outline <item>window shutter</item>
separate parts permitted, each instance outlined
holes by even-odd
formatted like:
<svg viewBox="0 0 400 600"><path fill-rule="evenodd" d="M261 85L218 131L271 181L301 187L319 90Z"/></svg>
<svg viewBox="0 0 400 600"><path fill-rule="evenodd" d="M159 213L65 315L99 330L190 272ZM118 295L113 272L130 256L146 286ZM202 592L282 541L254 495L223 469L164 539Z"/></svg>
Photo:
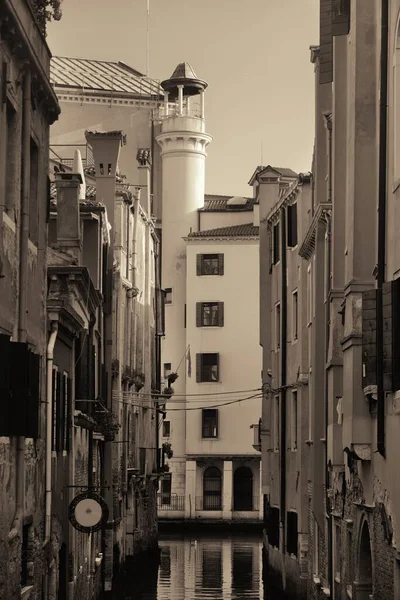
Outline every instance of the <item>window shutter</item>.
<svg viewBox="0 0 400 600"><path fill-rule="evenodd" d="M219 353L217 353L216 356L217 371L218 375L217 381L219 381L221 380L220 373L220 360Z"/></svg>
<svg viewBox="0 0 400 600"><path fill-rule="evenodd" d="M333 79L333 50L332 27L332 0L320 0L320 34L319 57L319 84L332 83Z"/></svg>
<svg viewBox="0 0 400 600"><path fill-rule="evenodd" d="M202 254L197 254L196 257L196 268L197 276L203 275L202 274Z"/></svg>
<svg viewBox="0 0 400 600"><path fill-rule="evenodd" d="M202 363L202 354L198 353L196 355L196 382L201 382L202 380L202 375L201 371Z"/></svg>
<svg viewBox="0 0 400 600"><path fill-rule="evenodd" d="M224 254L218 254L218 261L219 275L224 275Z"/></svg>
<svg viewBox="0 0 400 600"><path fill-rule="evenodd" d="M219 437L219 410L217 409L215 409L215 418L216 432L216 436L214 437Z"/></svg>
<svg viewBox="0 0 400 600"><path fill-rule="evenodd" d="M68 399L67 404L66 427L67 431L66 438L66 451L69 452L70 448L70 439L71 431L72 423L71 425L72 405L72 380L68 376L67 385L67 397Z"/></svg>
<svg viewBox="0 0 400 600"><path fill-rule="evenodd" d="M11 400L10 395L10 340L9 336L0 333L0 436L9 436L9 412Z"/></svg>
<svg viewBox="0 0 400 600"><path fill-rule="evenodd" d="M32 352L30 353L29 378L29 384L30 394L28 397L26 431L26 437L33 438L39 438L39 417L40 395L40 356Z"/></svg>
<svg viewBox="0 0 400 600"><path fill-rule="evenodd" d="M204 303L198 302L196 304L196 327L201 327L202 325L202 304Z"/></svg>
<svg viewBox="0 0 400 600"><path fill-rule="evenodd" d="M9 413L9 417L10 435L25 435L26 431L26 425L28 417L27 408L30 398L29 385L30 353L26 344L16 342L12 342L10 346L11 352L11 392L12 394Z"/></svg>
<svg viewBox="0 0 400 600"><path fill-rule="evenodd" d="M392 281L383 283L382 288L383 312L383 353L384 357L383 361L384 383L384 391L392 391L393 387L392 356L393 330L392 307Z"/></svg>
<svg viewBox="0 0 400 600"><path fill-rule="evenodd" d="M348 35L350 28L350 0L332 0L332 35L335 36Z"/></svg>
<svg viewBox="0 0 400 600"><path fill-rule="evenodd" d="M362 345L363 367L363 388L372 385L376 385L377 381L376 374L376 361L377 357L376 344L376 328L377 324L376 313L376 290L363 291L362 298Z"/></svg>
<svg viewBox="0 0 400 600"><path fill-rule="evenodd" d="M55 448L56 452L60 451L61 444L60 433L60 427L61 405L61 401L63 397L61 388L62 386L62 382L61 373L57 372L56 377L57 385L55 401L55 430L56 435L55 444Z"/></svg>
<svg viewBox="0 0 400 600"><path fill-rule="evenodd" d="M224 303L222 302L218 302L218 323L219 327L223 327L224 325Z"/></svg>
<svg viewBox="0 0 400 600"><path fill-rule="evenodd" d="M392 308L393 330L392 366L393 376L393 390L395 391L400 390L400 279L393 280Z"/></svg>

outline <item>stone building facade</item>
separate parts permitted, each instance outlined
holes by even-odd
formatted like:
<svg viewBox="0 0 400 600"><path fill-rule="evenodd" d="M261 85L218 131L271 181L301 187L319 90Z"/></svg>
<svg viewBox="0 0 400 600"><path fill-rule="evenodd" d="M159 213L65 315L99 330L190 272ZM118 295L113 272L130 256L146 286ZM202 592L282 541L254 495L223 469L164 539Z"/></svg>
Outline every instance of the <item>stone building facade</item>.
<svg viewBox="0 0 400 600"><path fill-rule="evenodd" d="M306 597L320 600L324 598L368 600L396 600L400 595L399 542L399 488L397 475L398 399L398 262L396 241L398 174L398 109L397 78L399 3L395 1L338 2L321 0L321 45L311 48L311 60L315 68L316 86L315 143L312 171L312 194L310 206L302 217L306 221L297 251L308 271L303 285L309 313L304 343L308 343L307 373L309 432L307 441L309 457L300 464L307 477L307 487L303 501L309 505L309 512L301 558L308 581ZM273 426L266 405L263 414L263 456L266 460L264 486L273 472L268 455L268 440ZM289 581L281 567L279 586L290 592ZM269 512L266 522L267 544L272 523ZM264 349L269 353L271 343L266 336ZM262 294L270 295L270 289L263 287Z"/></svg>
<svg viewBox="0 0 400 600"><path fill-rule="evenodd" d="M75 173L62 163L53 162L55 181L49 236L52 262L48 270L50 284L48 302L49 326L58 306L69 313L68 324L72 338L67 349L64 323L59 320L53 362L56 369L64 361L63 372L67 372L66 360L71 369L72 388L68 401L70 409L62 414L62 419L71 414L65 428L71 428L67 456L70 468L63 469L64 479L54 484L69 491L63 502L54 502L52 539L60 565L66 554L70 556L65 575L58 578L58 587L63 581L73 598L86 598L101 591L111 594L116 574L131 559L157 549L156 491L161 461L158 451L158 411L153 392L158 384L159 363L157 353L160 310L156 310L161 296L157 285L158 267L158 239L149 212L151 153L146 149L138 151L143 193L137 188L134 194L116 173L120 148L126 138L120 131L106 133L86 132L95 164L84 169L79 159L80 171ZM108 520L101 532L90 535L76 531L68 521L68 505L80 492L91 489L102 497L108 508ZM75 329L71 331L71 314L75 316ZM80 282L81 277L87 281L87 290ZM53 496L59 497L60 488Z"/></svg>
<svg viewBox="0 0 400 600"><path fill-rule="evenodd" d="M44 450L46 383L46 262L48 199L47 194L49 127L59 115L59 106L49 80L50 52L35 20L30 3L24 0L3 1L0 8L0 72L1 92L0 117L0 392L1 399L0 418L0 596L6 599L28 594L38 599L42 585L44 528Z"/></svg>

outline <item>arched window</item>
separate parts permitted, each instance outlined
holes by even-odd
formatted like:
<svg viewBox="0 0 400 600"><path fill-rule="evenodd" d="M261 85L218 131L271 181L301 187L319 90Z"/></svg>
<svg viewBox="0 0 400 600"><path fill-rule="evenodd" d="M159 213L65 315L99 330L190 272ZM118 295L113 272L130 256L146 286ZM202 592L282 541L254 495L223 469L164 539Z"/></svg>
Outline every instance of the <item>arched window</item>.
<svg viewBox="0 0 400 600"><path fill-rule="evenodd" d="M222 506L222 479L220 470L216 467L209 467L204 471L203 478L203 510L221 510Z"/></svg>
<svg viewBox="0 0 400 600"><path fill-rule="evenodd" d="M253 475L252 471L249 467L243 466L236 469L234 473L234 511L249 511L253 510Z"/></svg>
<svg viewBox="0 0 400 600"><path fill-rule="evenodd" d="M393 127L394 134L393 145L394 149L393 164L393 176L395 185L400 179L400 23L399 21L397 28L394 53L393 68Z"/></svg>
<svg viewBox="0 0 400 600"><path fill-rule="evenodd" d="M358 565L358 582L360 585L360 592L357 592L357 598L365 599L368 600L372 591L372 564L371 545L369 529L367 521L364 521L361 531L359 548Z"/></svg>

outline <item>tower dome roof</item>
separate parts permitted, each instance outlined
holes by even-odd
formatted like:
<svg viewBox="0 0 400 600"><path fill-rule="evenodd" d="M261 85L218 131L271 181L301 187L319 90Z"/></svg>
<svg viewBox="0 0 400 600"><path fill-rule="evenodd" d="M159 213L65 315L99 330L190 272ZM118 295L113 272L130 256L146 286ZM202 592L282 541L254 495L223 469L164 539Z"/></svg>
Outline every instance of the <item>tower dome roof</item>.
<svg viewBox="0 0 400 600"><path fill-rule="evenodd" d="M178 85L183 85L184 87L183 93L187 96L200 94L198 93L205 90L208 84L204 81L197 78L191 65L187 62L183 62L178 64L178 65L169 79L163 81L161 85L164 90L169 92L170 99L175 99L178 95Z"/></svg>

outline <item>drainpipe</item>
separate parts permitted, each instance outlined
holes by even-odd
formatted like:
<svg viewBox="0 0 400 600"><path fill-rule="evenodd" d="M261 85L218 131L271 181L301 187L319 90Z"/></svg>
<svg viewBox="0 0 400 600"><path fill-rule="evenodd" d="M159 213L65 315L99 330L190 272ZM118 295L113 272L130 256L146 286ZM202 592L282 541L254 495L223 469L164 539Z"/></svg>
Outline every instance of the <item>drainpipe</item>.
<svg viewBox="0 0 400 600"><path fill-rule="evenodd" d="M23 101L22 165L22 184L21 207L20 240L19 275L18 320L18 341L23 343L27 342L27 303L28 291L27 287L28 273L28 255L29 221L30 181L30 172L31 168L30 161L31 127L31 71L27 69L24 76ZM19 437L15 439L16 459L16 504L14 517L8 539L13 540L21 530L24 510L25 492L25 437Z"/></svg>
<svg viewBox="0 0 400 600"><path fill-rule="evenodd" d="M281 404L280 408L281 420L280 466L280 509L283 539L282 552L286 554L286 456L286 394L287 372L287 273L286 240L286 212L284 207L281 211L281 305L282 309L281 314Z"/></svg>
<svg viewBox="0 0 400 600"><path fill-rule="evenodd" d="M377 449L382 457L386 458L385 439L385 399L384 382L383 323L383 306L382 287L385 280L386 208L387 178L387 79L388 57L388 0L382 0L381 11L381 62L380 85L380 121L379 144L378 225L378 253L377 276L377 300L376 304L377 322L376 342L377 350Z"/></svg>
<svg viewBox="0 0 400 600"><path fill-rule="evenodd" d="M45 505L45 539L43 545L44 549L50 541L51 533L51 517L52 495L52 432L53 420L52 416L53 396L53 369L54 349L58 332L58 321L52 321L51 326L51 331L47 348L47 385L46 418L46 434L45 465L46 481L45 496L46 500Z"/></svg>

